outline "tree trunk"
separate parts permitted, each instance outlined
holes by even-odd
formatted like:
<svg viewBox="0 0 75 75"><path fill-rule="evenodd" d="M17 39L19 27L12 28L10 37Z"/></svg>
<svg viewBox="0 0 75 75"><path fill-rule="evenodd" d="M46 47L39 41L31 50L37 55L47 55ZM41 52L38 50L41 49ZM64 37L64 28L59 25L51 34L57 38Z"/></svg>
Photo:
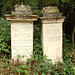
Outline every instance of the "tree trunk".
<svg viewBox="0 0 75 75"><path fill-rule="evenodd" d="M72 37L72 44L74 44L75 40L74 41L75 37L74 39L75 31L75 25L73 30Z"/></svg>

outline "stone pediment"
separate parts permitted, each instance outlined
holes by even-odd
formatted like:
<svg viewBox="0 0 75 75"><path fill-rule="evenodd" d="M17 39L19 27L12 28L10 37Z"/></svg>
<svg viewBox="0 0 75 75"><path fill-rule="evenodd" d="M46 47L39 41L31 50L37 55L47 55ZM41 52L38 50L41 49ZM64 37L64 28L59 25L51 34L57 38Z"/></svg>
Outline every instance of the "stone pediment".
<svg viewBox="0 0 75 75"><path fill-rule="evenodd" d="M9 20L29 20L27 21L31 20L32 21L37 20L38 16L36 15L32 15L32 13L31 9L29 5L15 5L14 8L14 12L13 10L11 14L6 14L5 17Z"/></svg>

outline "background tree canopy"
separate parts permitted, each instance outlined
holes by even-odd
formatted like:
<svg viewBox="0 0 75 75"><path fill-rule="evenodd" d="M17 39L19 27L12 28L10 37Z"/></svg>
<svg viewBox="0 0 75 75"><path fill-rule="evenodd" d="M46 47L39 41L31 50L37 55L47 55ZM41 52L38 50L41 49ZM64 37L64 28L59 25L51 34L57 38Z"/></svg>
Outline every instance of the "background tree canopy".
<svg viewBox="0 0 75 75"><path fill-rule="evenodd" d="M13 8L15 4L26 4L30 5L33 12L33 14L41 14L41 9L45 6L58 6L60 10L63 14L63 15L67 16L70 12L71 14L75 8L75 1L73 0L0 0L0 8L1 12L0 10L0 16L2 16L6 13L11 13L12 10L15 10Z"/></svg>

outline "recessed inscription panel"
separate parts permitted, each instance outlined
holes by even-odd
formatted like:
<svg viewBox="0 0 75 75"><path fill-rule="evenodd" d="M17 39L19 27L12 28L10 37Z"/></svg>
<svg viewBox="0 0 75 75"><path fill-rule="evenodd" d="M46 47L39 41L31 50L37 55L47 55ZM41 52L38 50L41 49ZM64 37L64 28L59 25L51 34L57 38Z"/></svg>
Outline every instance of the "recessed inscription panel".
<svg viewBox="0 0 75 75"><path fill-rule="evenodd" d="M62 24L60 23L52 23L50 24L43 24L43 43L42 41L43 45L44 54L46 54L50 60L51 58L54 64L57 60L57 59L61 60L62 58Z"/></svg>
<svg viewBox="0 0 75 75"><path fill-rule="evenodd" d="M59 22L59 25L58 23L56 24L50 24L44 25L44 31L43 32L44 36L44 40L49 42L53 42L60 41L62 38L62 26Z"/></svg>
<svg viewBox="0 0 75 75"><path fill-rule="evenodd" d="M25 56L25 60L26 58L30 58L28 57L32 54L33 48L33 23L12 23L11 26L11 38L12 52L12 58L16 58L17 55Z"/></svg>

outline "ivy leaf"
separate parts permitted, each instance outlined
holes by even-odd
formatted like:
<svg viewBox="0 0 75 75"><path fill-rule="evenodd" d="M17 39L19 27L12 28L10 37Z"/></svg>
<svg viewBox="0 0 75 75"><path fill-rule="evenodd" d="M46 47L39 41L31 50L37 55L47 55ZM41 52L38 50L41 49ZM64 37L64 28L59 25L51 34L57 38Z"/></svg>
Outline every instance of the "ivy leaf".
<svg viewBox="0 0 75 75"><path fill-rule="evenodd" d="M19 58L21 58L21 56L19 55L16 56Z"/></svg>

